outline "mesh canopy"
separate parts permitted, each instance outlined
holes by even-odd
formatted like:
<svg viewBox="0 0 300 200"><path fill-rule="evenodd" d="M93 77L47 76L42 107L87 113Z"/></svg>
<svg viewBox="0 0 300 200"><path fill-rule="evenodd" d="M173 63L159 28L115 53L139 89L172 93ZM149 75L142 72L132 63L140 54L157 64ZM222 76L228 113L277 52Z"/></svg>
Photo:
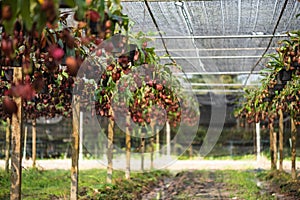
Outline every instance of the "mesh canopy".
<svg viewBox="0 0 300 200"><path fill-rule="evenodd" d="M195 73L210 72L250 72L251 70L258 71L264 67L266 61L265 57L256 65L258 61L263 55L268 48L267 54L274 52L274 48L278 45L278 41L286 38L286 32L300 28L299 19L295 17L300 12L299 8L300 4L297 0L279 1L269 0L209 0L191 1L165 1L167 0L155 1L149 0L148 2L150 9L159 28L162 31L166 46L170 54L183 69L187 73L191 72ZM124 12L135 22L132 31L156 32L157 28L152 19L144 1L125 1L122 2ZM162 55L166 53L160 36L153 42L158 54Z"/></svg>

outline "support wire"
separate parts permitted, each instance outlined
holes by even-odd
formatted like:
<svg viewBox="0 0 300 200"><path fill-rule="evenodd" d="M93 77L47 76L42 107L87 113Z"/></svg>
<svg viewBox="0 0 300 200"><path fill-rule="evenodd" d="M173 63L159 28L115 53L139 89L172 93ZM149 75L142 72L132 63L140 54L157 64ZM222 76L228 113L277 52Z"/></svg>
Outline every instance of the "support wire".
<svg viewBox="0 0 300 200"><path fill-rule="evenodd" d="M283 14L288 2L288 0L285 0L284 4L281 11L278 19L274 28L273 33L272 32L273 37L271 37L267 46L267 47L260 58L251 69L251 70L246 79L244 84L244 88L246 86L249 79L251 75L254 70L259 64L263 58L266 54L270 47L272 42L278 26L281 19L283 15Z"/></svg>

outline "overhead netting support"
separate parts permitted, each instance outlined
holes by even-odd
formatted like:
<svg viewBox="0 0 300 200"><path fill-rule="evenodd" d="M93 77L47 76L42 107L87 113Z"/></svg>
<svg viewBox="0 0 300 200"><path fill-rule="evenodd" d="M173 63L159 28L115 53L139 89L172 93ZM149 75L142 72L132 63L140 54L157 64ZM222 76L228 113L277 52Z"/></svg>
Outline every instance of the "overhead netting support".
<svg viewBox="0 0 300 200"><path fill-rule="evenodd" d="M155 32L159 29L162 33L163 39L158 35L155 37L155 41L151 44L155 46L156 50L159 55L164 55L166 52L163 41L170 55L177 63L183 67L183 71L187 73L199 74L212 73L220 74L224 73L237 74L243 74L251 80L249 73L257 73L263 68L266 61L262 56L274 52L279 40L285 39L287 31L298 29L300 28L299 19L295 18L299 10L299 4L297 0L289 1L274 1L248 0L244 1L238 0L225 1L219 0L208 1L204 0L196 1L157 1L147 0L148 8L144 1L125 0L122 4L125 11L134 22L133 31ZM169 58L165 58L163 62L170 62Z"/></svg>

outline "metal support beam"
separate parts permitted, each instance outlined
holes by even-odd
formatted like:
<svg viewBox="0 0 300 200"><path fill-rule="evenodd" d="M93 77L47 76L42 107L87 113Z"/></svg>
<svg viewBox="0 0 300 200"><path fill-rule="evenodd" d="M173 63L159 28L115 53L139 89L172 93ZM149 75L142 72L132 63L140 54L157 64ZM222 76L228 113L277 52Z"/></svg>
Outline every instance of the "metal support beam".
<svg viewBox="0 0 300 200"><path fill-rule="evenodd" d="M230 72L226 71L227 72L223 71L225 72L194 72L178 73L173 73L176 75L188 75L186 76L195 75L246 75L252 72L248 71L228 71ZM260 71L253 71L252 74L262 74L262 72Z"/></svg>
<svg viewBox="0 0 300 200"><path fill-rule="evenodd" d="M286 34L277 34L273 35L269 34L267 35L259 34L257 35L215 35L197 36L186 36L182 35L172 36L163 36L163 39L234 39L251 38L265 38L282 37L288 37L288 35ZM154 39L161 38L158 36L151 36L148 38L152 38Z"/></svg>
<svg viewBox="0 0 300 200"><path fill-rule="evenodd" d="M211 51L251 51L264 50L267 48L261 47L252 47L254 48L248 47L249 48L245 47L246 48L205 48L197 49L199 51L206 51L204 52ZM197 50L193 48L194 49L168 49L170 53L171 52L173 51L178 52L195 51ZM166 50L162 49L155 49L156 52L163 52ZM272 48L268 48L271 49L275 50L276 48L274 47Z"/></svg>
<svg viewBox="0 0 300 200"><path fill-rule="evenodd" d="M188 57L184 56L180 57L174 57L172 56L173 59L235 59L252 58L261 58L261 56L251 55L246 55L244 56L198 56L194 57L192 56ZM169 57L163 57L160 59L169 59Z"/></svg>
<svg viewBox="0 0 300 200"><path fill-rule="evenodd" d="M225 90L219 89L210 90L204 89L193 89L195 90L191 90L195 93L210 93L208 92L213 93L243 93L246 91L242 90L238 90L224 89Z"/></svg>
<svg viewBox="0 0 300 200"><path fill-rule="evenodd" d="M234 87L232 86L241 87L245 85L241 83L191 83L192 86L201 86L216 87ZM258 83L256 84L247 84L247 86L258 86L262 85Z"/></svg>

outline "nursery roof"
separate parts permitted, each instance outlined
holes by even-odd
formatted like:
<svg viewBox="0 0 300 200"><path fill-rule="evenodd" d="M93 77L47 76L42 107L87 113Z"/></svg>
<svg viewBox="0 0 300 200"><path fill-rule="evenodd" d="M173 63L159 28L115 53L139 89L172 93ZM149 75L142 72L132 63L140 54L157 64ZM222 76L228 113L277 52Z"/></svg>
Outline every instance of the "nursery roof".
<svg viewBox="0 0 300 200"><path fill-rule="evenodd" d="M154 32L161 31L162 35L157 34L153 43L157 50L158 54L162 55L166 54L166 49L174 60L183 67L184 72L194 74L244 74L248 76L256 73L263 68L266 61L265 54L272 53L280 40L285 39L287 31L300 29L300 23L296 16L300 11L300 3L296 0L200 0L196 1L184 0L186 1L152 0L145 1L137 0L122 0L123 12L129 16L134 22L133 31ZM165 61L169 61L167 57Z"/></svg>

